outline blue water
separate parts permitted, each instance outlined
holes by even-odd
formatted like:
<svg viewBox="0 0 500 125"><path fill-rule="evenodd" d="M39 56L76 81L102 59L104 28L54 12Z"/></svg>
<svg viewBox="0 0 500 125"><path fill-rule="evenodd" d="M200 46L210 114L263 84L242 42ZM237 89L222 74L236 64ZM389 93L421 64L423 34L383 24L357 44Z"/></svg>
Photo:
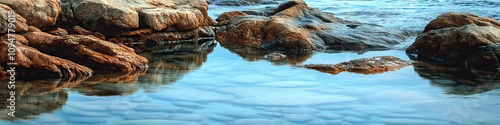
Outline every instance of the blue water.
<svg viewBox="0 0 500 125"><path fill-rule="evenodd" d="M414 41L410 39L392 50L361 52L334 52L307 54L300 57L284 61L274 62L246 55L238 55L218 45L206 46L199 49L188 49L175 54L171 53L149 56L151 69L146 73L106 76L98 76L88 79L84 82L48 80L28 81L19 81L17 90L21 93L17 106L18 117L14 120L5 115L0 116L0 124L52 124L57 125L80 124L169 124L242 124L246 125L333 124L460 124L468 125L495 124L500 123L500 83L492 74L475 76L479 73L423 65L409 66L400 70L372 75L365 75L346 72L334 75L298 67L303 64L333 64L360 58L389 55L408 60L404 49ZM383 0L345 1L306 0L309 6L335 13L338 17L369 23L373 23L388 27L420 32L430 20L442 13L450 11L468 12L500 19L497 14L500 3L456 1L450 0ZM233 7L210 5L209 14L214 18L223 12L266 7L257 6ZM6 114L7 109L0 109L1 114ZM468 85L463 83L476 83L481 85Z"/></svg>

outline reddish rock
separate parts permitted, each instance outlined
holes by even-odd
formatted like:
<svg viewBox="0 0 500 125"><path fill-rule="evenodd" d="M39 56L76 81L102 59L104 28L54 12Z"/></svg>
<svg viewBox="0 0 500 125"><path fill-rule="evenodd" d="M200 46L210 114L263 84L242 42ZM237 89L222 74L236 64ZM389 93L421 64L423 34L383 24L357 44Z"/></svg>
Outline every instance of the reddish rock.
<svg viewBox="0 0 500 125"><path fill-rule="evenodd" d="M92 69L86 67L72 62L68 60L53 56L45 54L41 52L36 49L26 46L22 44L17 44L15 48L17 50L14 63L17 63L16 68L16 79L27 79L50 78L58 78L73 79L83 77L89 77L92 73ZM9 69L6 62L11 62L7 51L9 42L1 40L0 45L0 62L5 62L1 64L4 69ZM5 79L5 74L1 74Z"/></svg>
<svg viewBox="0 0 500 125"><path fill-rule="evenodd" d="M334 14L321 11L310 7L302 0L294 0L285 2L274 8L266 8L256 11L237 11L222 13L217 20L219 28L217 31L217 40L223 46L227 48L244 48L261 49L285 51L307 51L331 49L346 50L388 49L393 45L397 44L405 40L411 33L399 30L385 28L372 24L366 24L353 21L348 21L335 17Z"/></svg>
<svg viewBox="0 0 500 125"><path fill-rule="evenodd" d="M40 28L41 27L47 26L51 26L55 25L58 17L61 12L60 1L61 0L1 0L0 4L4 4L10 7L18 13L18 14L27 19L27 24L33 26Z"/></svg>
<svg viewBox="0 0 500 125"><path fill-rule="evenodd" d="M497 72L500 71L500 61L498 57L500 57L500 36L499 21L484 17L479 17L471 14L449 13L445 13L429 23L426 27L426 31L419 35L416 40L406 51L409 57L414 60L422 61L437 65L456 67ZM440 28L440 25L449 26L447 27Z"/></svg>
<svg viewBox="0 0 500 125"><path fill-rule="evenodd" d="M377 57L367 58L363 58L349 61L338 64L314 64L304 65L305 68L318 70L319 71L327 73L336 74L346 71L355 73L366 74L376 74L383 73L389 71L395 71L405 67L411 65L411 62L400 59L396 57L390 56L375 56Z"/></svg>
<svg viewBox="0 0 500 125"><path fill-rule="evenodd" d="M63 37L59 36L55 36L47 33L41 32L32 32L23 34L30 43L30 45L47 54L53 55L67 59L77 63L83 65L87 66L95 70L104 70L111 71L130 72L147 68L148 59L136 54L132 48L127 47L123 45L119 45L106 41L100 39L92 36L74 35L68 35Z"/></svg>

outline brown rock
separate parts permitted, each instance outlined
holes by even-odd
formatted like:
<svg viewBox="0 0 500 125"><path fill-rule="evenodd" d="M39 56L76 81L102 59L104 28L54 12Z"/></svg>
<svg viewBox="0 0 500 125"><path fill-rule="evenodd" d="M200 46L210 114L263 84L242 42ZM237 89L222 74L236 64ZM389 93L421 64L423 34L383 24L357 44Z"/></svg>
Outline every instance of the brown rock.
<svg viewBox="0 0 500 125"><path fill-rule="evenodd" d="M56 27L57 28L52 28L48 29L48 31L47 32L54 35L59 36L64 36L68 35L68 32L64 29Z"/></svg>
<svg viewBox="0 0 500 125"><path fill-rule="evenodd" d="M217 20L219 28L217 31L217 40L223 46L227 48L244 48L263 49L285 51L307 51L331 49L346 50L386 49L405 40L410 34L409 32L385 28L376 25L344 20L336 17L331 13L324 12L307 6L305 2L301 0L286 1L275 8L267 8L257 11L228 12L221 14Z"/></svg>
<svg viewBox="0 0 500 125"><path fill-rule="evenodd" d="M8 6L0 3L0 34L3 34L8 33L8 30L11 29L15 31L17 33L27 32L29 29L28 30L28 26L26 23L26 19L22 17L18 14L14 12L15 13L11 12L8 11L13 10ZM10 23L14 24L14 26L9 26L9 22ZM10 33L13 33L11 30Z"/></svg>
<svg viewBox="0 0 500 125"><path fill-rule="evenodd" d="M79 26L74 26L73 28L72 26L72 30L71 28L72 33L80 35L91 35L103 40L106 40L106 37L102 34L98 32L93 32L83 28Z"/></svg>
<svg viewBox="0 0 500 125"><path fill-rule="evenodd" d="M304 65L305 68L318 70L319 71L327 73L336 74L346 71L355 73L366 74L376 74L383 73L389 71L395 71L405 67L411 65L411 62L400 59L396 57L390 56L375 56L377 57L367 58L363 58L349 61L338 64L332 65L334 64L316 64Z"/></svg>
<svg viewBox="0 0 500 125"><path fill-rule="evenodd" d="M89 77L92 73L92 69L86 67L72 62L68 60L53 56L45 54L33 48L26 46L22 44L17 44L15 47L16 50L15 55L16 71L16 75L17 79L27 79L50 78L57 78L74 79L84 77ZM8 41L1 41L0 44L0 62L3 62L1 67L11 67L6 65L7 62L12 62L9 58L8 52L7 51L9 43ZM7 75L5 74L0 74L1 75Z"/></svg>
<svg viewBox="0 0 500 125"><path fill-rule="evenodd" d="M42 32L31 32L23 34L30 43L30 45L47 54L53 55L67 59L77 63L83 65L87 66L95 70L104 70L111 71L130 72L145 69L147 66L148 60L145 58L136 54L132 48L127 47L123 45L119 45L106 41L97 38L92 36L72 35L68 35L63 37L59 36L55 36Z"/></svg>
<svg viewBox="0 0 500 125"><path fill-rule="evenodd" d="M500 29L500 21L491 18L476 16L478 15L471 14L452 12L448 12L450 13L445 13L439 16L435 19L430 22L429 23L425 28L426 29L422 32L428 32L426 31L452 27L461 27L465 25L471 24L475 24L478 26L492 26Z"/></svg>
<svg viewBox="0 0 500 125"><path fill-rule="evenodd" d="M447 13L430 22L427 27L436 27L433 25L443 24L451 27L437 29L429 28L429 30L419 35L416 40L406 51L408 55L411 59L427 62L438 65L445 66L459 67L469 69L483 70L496 72L500 71L500 61L498 57L500 57L500 30L497 24L493 24L498 21L492 19L479 17L469 14ZM470 21L472 17L476 18L471 22L462 22L454 24L449 23L445 24L440 22L451 22L463 20L467 20ZM492 23L490 24L482 26L475 25L479 19L479 23L484 20L488 20Z"/></svg>
<svg viewBox="0 0 500 125"><path fill-rule="evenodd" d="M2 0L0 3L6 5L10 7L14 10L20 15L28 20L26 24L40 28L41 27L47 26L51 26L56 24L56 21L61 11L60 4L60 0Z"/></svg>
<svg viewBox="0 0 500 125"><path fill-rule="evenodd" d="M97 31L101 32L105 31L122 33L139 28L149 28L158 31L174 31L193 30L199 27L213 25L216 23L207 15L208 5L205 0L189 0L191 1L181 0L162 1L154 0L136 0L132 1L124 0L111 1L107 0L63 0L62 3L63 10L68 10L63 12L61 20L66 23L73 23L80 24L92 31Z"/></svg>

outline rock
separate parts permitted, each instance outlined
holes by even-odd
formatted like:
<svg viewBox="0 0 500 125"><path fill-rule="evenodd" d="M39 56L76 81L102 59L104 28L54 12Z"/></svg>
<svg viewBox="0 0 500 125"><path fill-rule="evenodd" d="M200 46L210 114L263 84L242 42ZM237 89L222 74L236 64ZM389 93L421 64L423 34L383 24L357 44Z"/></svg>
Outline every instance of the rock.
<svg viewBox="0 0 500 125"><path fill-rule="evenodd" d="M15 31L17 33L27 32L29 29L28 25L26 23L26 19L21 16L18 14L12 11L10 12L8 11L12 10L9 6L2 4L1 5L1 0L0 3L0 34L3 34L8 33L8 30L11 29ZM9 22L10 23L14 24L14 26L9 26ZM13 32L11 31L10 31L11 33Z"/></svg>
<svg viewBox="0 0 500 125"><path fill-rule="evenodd" d="M377 57L367 58L363 58L349 61L338 64L332 65L334 64L314 64L304 65L303 67L310 69L314 69L323 72L327 73L336 74L346 71L355 73L366 74L376 74L383 73L389 71L395 71L405 67L411 65L411 62L400 59L396 57L390 56L375 56Z"/></svg>
<svg viewBox="0 0 500 125"><path fill-rule="evenodd" d="M277 7L266 8L258 11L239 11L227 12L220 15L218 19L217 41L223 46L227 48L244 48L263 49L285 51L307 51L331 49L346 50L388 49L393 45L397 44L407 39L410 33L406 31L384 28L380 26L345 20L335 17L334 14L321 11L307 6L305 2L301 0L286 1Z"/></svg>
<svg viewBox="0 0 500 125"><path fill-rule="evenodd" d="M285 59L287 56L283 54L275 52L268 54L263 57L266 58L272 61L275 61Z"/></svg>
<svg viewBox="0 0 500 125"><path fill-rule="evenodd" d="M499 21L490 18L480 17L471 14L449 13L445 13L429 23L423 33L419 35L415 41L406 51L407 55L413 60L422 61L437 65L455 67L459 67L468 69L483 70L487 71L500 72L500 61L498 57L500 57L500 36ZM442 27L439 25L447 26L449 27Z"/></svg>
<svg viewBox="0 0 500 125"><path fill-rule="evenodd" d="M475 24L478 26L492 26L497 28L500 29L500 21L490 18L480 17L476 15L472 14L462 13L452 12L448 12L450 13L445 13L439 16L435 19L430 22L425 28L423 32L426 32L432 30L441 29L451 27L461 27L465 25L471 24Z"/></svg>
<svg viewBox="0 0 500 125"><path fill-rule="evenodd" d="M209 26L215 25L215 23L207 13L208 5L204 0L189 0L191 1L181 0L162 1L154 0L136 0L132 1L126 0L118 0L114 1L104 0L63 0L61 5L64 10L61 17L61 25L79 25L93 32L100 32L107 36L115 37L121 34L129 34L135 31L146 31L143 29L151 29L153 32L135 32L135 37L120 36L113 41L124 41L120 39L142 40L150 38L141 38L146 37L163 38L156 41L169 41L171 37L186 39L188 36L192 38L193 34L196 34L200 28L211 29ZM170 37L164 36L160 35L167 35Z"/></svg>
<svg viewBox="0 0 500 125"><path fill-rule="evenodd" d="M279 3L273 0L208 0L206 1L210 4L213 4L223 6L241 6L258 5L273 4L277 4Z"/></svg>
<svg viewBox="0 0 500 125"><path fill-rule="evenodd" d="M48 31L47 32L54 35L59 36L64 36L68 35L68 32L64 29L56 27L57 28L52 28L48 29Z"/></svg>
<svg viewBox="0 0 500 125"><path fill-rule="evenodd" d="M15 60L14 62L17 63L16 68L16 79L24 79L55 78L74 79L84 77L89 77L93 73L92 69L86 67L62 58L56 57L49 55L43 53L31 47L18 43L15 47L16 51ZM2 39L0 43L0 62L4 62L1 64L3 68L9 67L5 62L10 62L8 53L7 51L9 42ZM2 76L7 74L0 74Z"/></svg>
<svg viewBox="0 0 500 125"><path fill-rule="evenodd" d="M119 45L106 41L100 39L93 36L73 35L67 35L63 37L59 36L55 36L47 33L41 32L29 32L22 35L30 42L30 46L36 48L42 52L64 58L77 63L91 68L95 70L106 71L131 72L138 70L143 70L147 68L148 60L141 56L136 54L132 48L127 47L123 45Z"/></svg>
<svg viewBox="0 0 500 125"><path fill-rule="evenodd" d="M93 32L83 28L79 26L74 26L74 28L73 26L71 30L72 32L72 33L80 35L91 35L103 40L107 39L106 38L104 35L98 32Z"/></svg>
<svg viewBox="0 0 500 125"><path fill-rule="evenodd" d="M1 0L0 4L4 4L10 7L27 20L27 24L38 28L46 26L52 26L56 24L56 21L58 17L61 12L60 3L61 5L60 0Z"/></svg>

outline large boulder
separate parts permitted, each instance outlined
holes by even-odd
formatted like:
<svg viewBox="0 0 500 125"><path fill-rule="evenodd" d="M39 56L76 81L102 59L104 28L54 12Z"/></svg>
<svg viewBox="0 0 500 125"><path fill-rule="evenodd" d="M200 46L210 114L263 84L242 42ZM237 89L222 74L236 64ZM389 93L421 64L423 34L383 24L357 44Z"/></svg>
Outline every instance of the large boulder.
<svg viewBox="0 0 500 125"><path fill-rule="evenodd" d="M120 38L129 39L127 37L136 38L142 38L158 32L165 33L176 32L177 37L180 37L188 31L188 33L198 32L199 28L211 29L211 27L204 27L215 25L215 23L211 17L207 15L208 6L207 2L203 0L161 0L135 0L133 1L127 0L61 0L63 12L60 20L62 25L68 25L72 26L77 25L81 25L91 31L95 31L103 33L107 36L113 36L111 37L121 36ZM154 37L158 39L152 38L148 40L159 41L172 40L167 37L161 37L164 39L159 39L159 37ZM188 35L181 38L186 39L194 36ZM213 36L215 34L209 34Z"/></svg>
<svg viewBox="0 0 500 125"><path fill-rule="evenodd" d="M25 23L27 22L26 19L21 16L13 11L9 6L2 4L0 4L0 34L5 34L9 32L14 33L11 31L7 31L10 29L15 31L17 33L26 32L30 29L28 28L29 26ZM9 23L14 24L10 26L9 27Z"/></svg>
<svg viewBox="0 0 500 125"><path fill-rule="evenodd" d="M27 24L33 26L40 28L41 27L47 26L51 26L55 25L59 15L61 13L60 0L0 0L0 4L4 4L8 6L13 9L17 13L26 19L27 19Z"/></svg>
<svg viewBox="0 0 500 125"><path fill-rule="evenodd" d="M216 39L223 46L229 48L251 48L287 51L292 51L303 50L307 51L328 49L355 50L382 49L388 49L393 45L398 44L408 38L409 32L394 29L384 28L378 25L361 23L354 21L343 20L334 16L334 14L321 11L310 7L302 0L295 0L285 2L276 7L270 7L255 11L235 11L223 13L217 18L218 24L217 35Z"/></svg>
<svg viewBox="0 0 500 125"><path fill-rule="evenodd" d="M496 72L500 72L500 61L498 57L500 57L500 21L485 17L480 17L475 15L450 12L452 13L445 13L429 23L423 33L418 36L416 40L406 51L408 55L411 59L427 62L438 65L446 66L459 67L470 69L483 70Z"/></svg>
<svg viewBox="0 0 500 125"><path fill-rule="evenodd" d="M111 42L102 40L93 36L76 35L56 36L43 32L29 32L22 35L29 41L30 46L34 47L42 52L64 58L77 63L91 68L95 70L103 71L108 71L129 72L146 69L148 63L147 59L135 53L133 49L122 45L115 44Z"/></svg>
<svg viewBox="0 0 500 125"><path fill-rule="evenodd" d="M3 40L0 43L0 62L4 62L1 65L4 69L8 70L12 67L15 67L16 79L28 79L51 78L60 78L73 79L85 77L88 77L92 74L93 70L84 66L78 64L65 59L45 54L31 47L27 46L20 42L16 44L12 44L16 50L15 52L14 61L10 60L8 53L9 45L10 42ZM18 64L14 66L7 65L7 61ZM0 75L4 78L11 75L4 73ZM17 35L18 39L23 36L18 36Z"/></svg>
<svg viewBox="0 0 500 125"><path fill-rule="evenodd" d="M304 65L303 67L316 70L327 73L336 74L346 71L355 73L366 74L377 74L386 72L391 71L395 71L405 67L411 65L410 61L403 60L399 58L391 56L378 56L370 58L365 58L357 59L346 62L345 62L338 64L314 64Z"/></svg>

